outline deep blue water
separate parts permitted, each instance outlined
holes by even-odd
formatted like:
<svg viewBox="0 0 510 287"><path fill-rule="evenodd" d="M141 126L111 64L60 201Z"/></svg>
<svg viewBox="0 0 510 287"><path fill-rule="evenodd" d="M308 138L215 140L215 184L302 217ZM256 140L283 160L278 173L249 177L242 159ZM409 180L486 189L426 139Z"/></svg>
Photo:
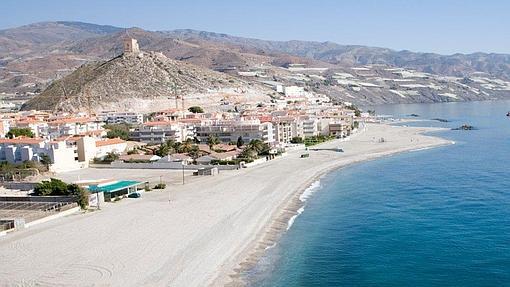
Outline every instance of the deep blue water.
<svg viewBox="0 0 510 287"><path fill-rule="evenodd" d="M422 122L413 125L455 127L467 123L479 128L473 131L445 131L437 134L455 141L456 145L403 154L355 165L331 173L320 180L321 188L308 199L304 210L278 244L267 252L258 265L246 275L252 286L510 286L510 119L504 115L510 110L510 102L484 102L381 106L375 108L378 113L399 115L420 114L420 119L443 118L453 121L448 123Z"/></svg>

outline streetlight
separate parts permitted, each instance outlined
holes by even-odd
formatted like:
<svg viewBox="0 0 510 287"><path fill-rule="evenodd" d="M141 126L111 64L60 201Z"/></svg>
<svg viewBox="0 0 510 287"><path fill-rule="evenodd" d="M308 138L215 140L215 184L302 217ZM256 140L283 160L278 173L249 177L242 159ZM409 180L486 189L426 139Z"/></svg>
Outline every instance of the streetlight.
<svg viewBox="0 0 510 287"><path fill-rule="evenodd" d="M182 182L183 186L185 182L184 175L185 177L184 168L184 163L182 163Z"/></svg>

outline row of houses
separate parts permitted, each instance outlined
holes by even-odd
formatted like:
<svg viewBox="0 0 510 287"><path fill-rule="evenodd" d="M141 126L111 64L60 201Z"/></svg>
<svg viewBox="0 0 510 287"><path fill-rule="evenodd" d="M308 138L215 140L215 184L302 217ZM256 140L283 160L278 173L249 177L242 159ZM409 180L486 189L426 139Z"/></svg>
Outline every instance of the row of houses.
<svg viewBox="0 0 510 287"><path fill-rule="evenodd" d="M280 147L289 143L296 137L303 138L321 135L344 137L349 135L353 126L353 115L351 111L338 106L316 107L318 106L304 106L283 110L276 110L272 107L259 107L238 112L194 113L184 110L172 109L155 112L148 115L129 112L106 112L96 115L80 113L71 115L63 114L57 116L39 111L23 112L5 115L0 121L0 161L19 163L26 161L40 161L45 157L52 161L51 170L56 172L86 167L95 158L101 158L112 152L120 154L126 152L127 142L118 138L105 139L107 132L104 125L124 123L133 126L129 132L129 140L142 144L160 144L170 140L181 142L191 139L205 144L211 136L223 143L237 142L240 137L244 142L258 139L274 147ZM33 134L33 138L22 136L6 138L9 131L14 128L28 128Z"/></svg>
<svg viewBox="0 0 510 287"><path fill-rule="evenodd" d="M172 140L180 142L189 138L196 139L200 142L206 142L209 137L214 137L224 143L235 142L239 137L246 141L250 141L254 139L259 139L271 145L284 144L291 142L293 138L298 137L302 138L323 135L340 137L344 137L349 135L351 131L353 122L353 117L346 114L339 116L322 117L308 116L293 116L289 115L279 116L254 116L240 117L229 119L204 119L195 121L179 120L165 120L145 123L134 129L130 133L130 139L149 144L157 144Z"/></svg>
<svg viewBox="0 0 510 287"><path fill-rule="evenodd" d="M123 153L127 147L127 143L123 140L117 138L111 139L103 139L86 136L67 136L69 137L53 140L49 140L40 138L17 137L12 139L4 138L0 138L0 161L5 161L16 164L28 161L41 161L44 157L48 158L51 164L50 171L59 172L88 167L92 159L105 157L108 153Z"/></svg>

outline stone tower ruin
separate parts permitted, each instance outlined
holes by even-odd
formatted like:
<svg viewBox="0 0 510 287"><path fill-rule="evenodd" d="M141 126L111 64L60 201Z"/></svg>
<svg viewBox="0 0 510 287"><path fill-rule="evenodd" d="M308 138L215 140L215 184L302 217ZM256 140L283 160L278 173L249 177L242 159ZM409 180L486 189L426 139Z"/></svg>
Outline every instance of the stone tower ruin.
<svg viewBox="0 0 510 287"><path fill-rule="evenodd" d="M138 43L136 39L128 37L126 37L123 42L124 52L124 54L136 54L140 53L140 51Z"/></svg>

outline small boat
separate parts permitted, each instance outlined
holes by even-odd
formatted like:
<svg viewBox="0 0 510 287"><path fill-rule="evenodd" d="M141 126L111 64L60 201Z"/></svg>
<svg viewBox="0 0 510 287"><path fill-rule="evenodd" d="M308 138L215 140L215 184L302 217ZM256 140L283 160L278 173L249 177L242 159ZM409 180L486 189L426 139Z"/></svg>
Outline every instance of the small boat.
<svg viewBox="0 0 510 287"><path fill-rule="evenodd" d="M506 116L509 117L510 117L510 112L507 112Z"/></svg>

